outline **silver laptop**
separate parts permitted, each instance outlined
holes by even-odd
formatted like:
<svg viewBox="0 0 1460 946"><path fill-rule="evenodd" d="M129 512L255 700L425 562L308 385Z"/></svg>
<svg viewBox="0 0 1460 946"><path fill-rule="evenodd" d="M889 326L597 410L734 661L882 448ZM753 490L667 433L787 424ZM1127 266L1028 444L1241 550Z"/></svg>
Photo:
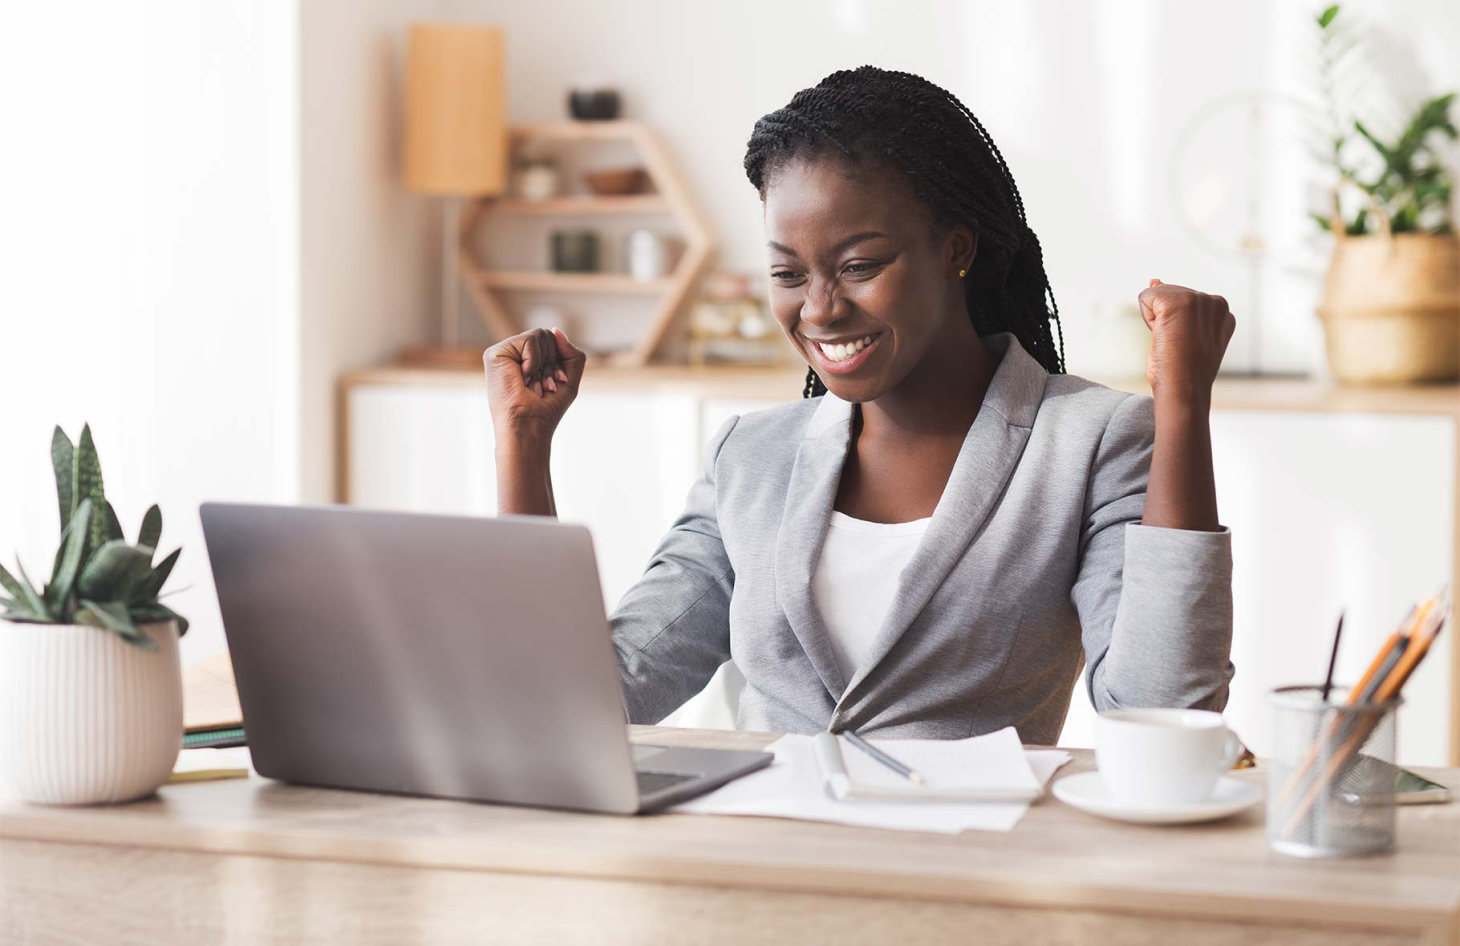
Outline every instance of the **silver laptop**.
<svg viewBox="0 0 1460 946"><path fill-rule="evenodd" d="M539 517L472 518L376 512L343 507L298 507L205 503L200 511L254 766L262 776L321 786L614 813L645 813L693 797L771 762L767 753L631 745L589 530Z"/></svg>

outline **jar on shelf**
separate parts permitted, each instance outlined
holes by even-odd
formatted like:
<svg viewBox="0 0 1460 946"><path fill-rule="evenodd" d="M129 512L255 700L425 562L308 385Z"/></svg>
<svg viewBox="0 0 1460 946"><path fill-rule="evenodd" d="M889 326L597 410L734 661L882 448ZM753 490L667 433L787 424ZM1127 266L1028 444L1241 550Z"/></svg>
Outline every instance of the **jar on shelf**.
<svg viewBox="0 0 1460 946"><path fill-rule="evenodd" d="M594 272L598 271L599 240L596 232L589 230L565 230L552 232L550 236L550 248L551 270L558 272Z"/></svg>
<svg viewBox="0 0 1460 946"><path fill-rule="evenodd" d="M529 201L544 201L554 197L560 192L560 177L556 162L551 158L542 156L527 157L518 163L514 177L514 190L518 198Z"/></svg>
<svg viewBox="0 0 1460 946"><path fill-rule="evenodd" d="M625 239L625 256L628 274L637 281L652 281L666 275L668 271L668 248L665 238L652 230L638 229L629 233Z"/></svg>

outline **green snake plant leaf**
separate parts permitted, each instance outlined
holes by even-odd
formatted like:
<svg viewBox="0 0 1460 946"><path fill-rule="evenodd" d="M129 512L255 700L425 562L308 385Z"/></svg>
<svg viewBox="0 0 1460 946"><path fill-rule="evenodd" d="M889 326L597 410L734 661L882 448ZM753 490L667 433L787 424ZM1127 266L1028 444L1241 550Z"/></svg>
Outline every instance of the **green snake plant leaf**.
<svg viewBox="0 0 1460 946"><path fill-rule="evenodd" d="M62 529L57 547L53 556L53 565L51 575L51 583L54 584L60 573L67 543L73 531L72 527L70 523ZM75 521L74 515L71 522Z"/></svg>
<svg viewBox="0 0 1460 946"><path fill-rule="evenodd" d="M89 499L84 498L73 513L69 522L62 530L59 542L54 557L51 583L55 583L59 577L68 542L73 533L80 532L84 546L89 530L89 523L92 507ZM78 524L78 514L83 504L87 510L87 524Z"/></svg>
<svg viewBox="0 0 1460 946"><path fill-rule="evenodd" d="M94 510L89 537L82 557L88 559L92 551L100 547L107 539L107 518L101 511L106 503L101 469L89 425L85 425L74 454L73 471L73 501L78 504L82 498L91 498Z"/></svg>
<svg viewBox="0 0 1460 946"><path fill-rule="evenodd" d="M0 619L17 623L52 623L43 615L38 615L21 602L8 599L0 599L0 606L6 610L0 615Z"/></svg>
<svg viewBox="0 0 1460 946"><path fill-rule="evenodd" d="M106 540L110 541L123 540L125 537L119 520L110 502L106 501L105 505L106 527Z"/></svg>
<svg viewBox="0 0 1460 946"><path fill-rule="evenodd" d="M155 602L142 603L130 605L128 609L132 620L138 624L153 622L172 621L177 622L177 632L179 639L185 634L189 626L187 619L166 606Z"/></svg>
<svg viewBox="0 0 1460 946"><path fill-rule="evenodd" d="M39 620L44 623L56 623L56 620L47 607L43 597L35 588L28 577L22 564L17 558L17 566L20 576L21 600L31 612L39 616Z"/></svg>
<svg viewBox="0 0 1460 946"><path fill-rule="evenodd" d="M58 424L53 431L51 451L62 531L67 528L78 502L73 491L73 465L74 449L72 443Z"/></svg>
<svg viewBox="0 0 1460 946"><path fill-rule="evenodd" d="M181 548L177 548L156 566L137 590L136 598L145 601L155 600L169 576L180 555Z"/></svg>
<svg viewBox="0 0 1460 946"><path fill-rule="evenodd" d="M162 529L162 516L159 506L154 504L145 512L135 545L147 547L155 551L158 546Z"/></svg>
<svg viewBox="0 0 1460 946"><path fill-rule="evenodd" d="M135 644L149 650L158 650L157 646L133 621L126 606L121 602L112 601L103 603L83 598L80 603L83 607L77 613L78 622L106 629L117 633L130 643Z"/></svg>
<svg viewBox="0 0 1460 946"><path fill-rule="evenodd" d="M46 602L52 614L64 615L67 600L73 590L81 564L81 555L88 532L92 507L89 499L83 499L65 532L61 552L51 581L45 590Z"/></svg>
<svg viewBox="0 0 1460 946"><path fill-rule="evenodd" d="M116 601L121 599L125 590L136 587L151 570L150 551L133 547L120 540L110 540L97 549L82 567L75 588L78 597L107 601Z"/></svg>
<svg viewBox="0 0 1460 946"><path fill-rule="evenodd" d="M24 601L24 593L20 582L2 565L0 565L0 587L2 587L10 594L12 598L18 601Z"/></svg>

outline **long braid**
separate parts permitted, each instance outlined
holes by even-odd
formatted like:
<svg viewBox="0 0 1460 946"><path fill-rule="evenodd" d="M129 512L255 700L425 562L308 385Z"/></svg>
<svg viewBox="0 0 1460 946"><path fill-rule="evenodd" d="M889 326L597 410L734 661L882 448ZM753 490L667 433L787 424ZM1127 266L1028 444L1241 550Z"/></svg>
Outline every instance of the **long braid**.
<svg viewBox="0 0 1460 946"><path fill-rule="evenodd" d="M964 287L971 320L980 336L1008 330L1049 373L1064 373L1063 333L1054 293L1044 269L1041 243L1028 225L1023 200L1006 161L983 124L953 94L914 74L868 66L832 73L814 87L798 91L787 106L758 119L749 141L743 167L763 200L770 179L778 169L796 158L834 152L845 161L882 160L901 170L941 225L966 224L979 235L979 248ZM809 368L803 396L821 396L827 389Z"/></svg>

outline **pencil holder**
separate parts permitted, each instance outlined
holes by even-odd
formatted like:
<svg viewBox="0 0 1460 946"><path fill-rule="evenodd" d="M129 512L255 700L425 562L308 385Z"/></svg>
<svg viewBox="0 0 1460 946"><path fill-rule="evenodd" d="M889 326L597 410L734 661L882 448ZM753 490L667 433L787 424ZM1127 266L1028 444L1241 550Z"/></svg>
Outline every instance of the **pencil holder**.
<svg viewBox="0 0 1460 946"><path fill-rule="evenodd" d="M1396 740L1396 710L1402 701L1397 698L1378 704L1345 705L1346 688L1332 688L1328 701L1323 701L1321 686L1292 686L1276 689L1269 695L1274 714L1274 743L1269 774L1267 829L1268 844L1279 853L1305 857L1328 857L1382 854L1393 850L1395 844L1397 769L1394 763Z"/></svg>

